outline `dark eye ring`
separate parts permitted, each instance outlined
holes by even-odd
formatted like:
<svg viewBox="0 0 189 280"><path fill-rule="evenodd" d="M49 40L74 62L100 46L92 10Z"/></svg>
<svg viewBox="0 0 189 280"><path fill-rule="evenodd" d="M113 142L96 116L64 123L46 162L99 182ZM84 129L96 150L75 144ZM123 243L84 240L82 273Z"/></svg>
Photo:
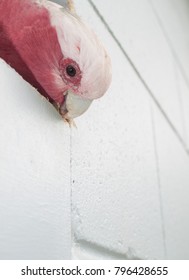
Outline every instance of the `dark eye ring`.
<svg viewBox="0 0 189 280"><path fill-rule="evenodd" d="M66 68L66 71L67 75L71 76L69 77L74 77L76 74L76 70L72 65L68 65Z"/></svg>

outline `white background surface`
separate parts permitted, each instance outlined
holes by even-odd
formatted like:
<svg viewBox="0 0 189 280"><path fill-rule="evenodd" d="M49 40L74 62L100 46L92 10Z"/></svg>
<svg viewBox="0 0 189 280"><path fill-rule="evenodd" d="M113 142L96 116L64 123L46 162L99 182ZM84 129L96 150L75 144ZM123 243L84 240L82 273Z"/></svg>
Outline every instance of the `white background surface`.
<svg viewBox="0 0 189 280"><path fill-rule="evenodd" d="M87 1L75 0L77 13L94 29L105 45L112 59L113 79L111 87L104 97L94 102L89 111L76 120L78 129L71 129L63 122L50 104L40 97L38 93L1 60L0 63L0 92L1 96L0 113L0 259L68 259L73 258L86 259L131 259L135 258L150 259L189 259L189 153L187 149L189 142L189 4L187 0L140 0L125 0L109 1L101 0Z"/></svg>

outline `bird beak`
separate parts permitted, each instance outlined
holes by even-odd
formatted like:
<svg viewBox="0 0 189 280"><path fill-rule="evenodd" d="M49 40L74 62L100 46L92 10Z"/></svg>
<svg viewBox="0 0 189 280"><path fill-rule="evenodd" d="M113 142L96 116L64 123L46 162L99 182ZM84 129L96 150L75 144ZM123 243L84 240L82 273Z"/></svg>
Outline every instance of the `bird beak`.
<svg viewBox="0 0 189 280"><path fill-rule="evenodd" d="M69 122L75 118L83 114L89 107L92 102L92 100L85 99L80 96L77 95L70 91L68 91L65 97L65 101L64 102L60 107L60 110L59 108L60 113L65 120Z"/></svg>

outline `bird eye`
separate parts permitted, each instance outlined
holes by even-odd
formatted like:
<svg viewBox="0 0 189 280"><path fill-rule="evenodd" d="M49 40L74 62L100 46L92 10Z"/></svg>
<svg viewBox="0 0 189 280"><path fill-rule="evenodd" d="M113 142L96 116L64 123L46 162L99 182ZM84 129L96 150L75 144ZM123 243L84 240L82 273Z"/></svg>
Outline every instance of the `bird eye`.
<svg viewBox="0 0 189 280"><path fill-rule="evenodd" d="M66 70L67 74L71 77L74 77L76 74L76 70L72 65L68 65L66 68Z"/></svg>

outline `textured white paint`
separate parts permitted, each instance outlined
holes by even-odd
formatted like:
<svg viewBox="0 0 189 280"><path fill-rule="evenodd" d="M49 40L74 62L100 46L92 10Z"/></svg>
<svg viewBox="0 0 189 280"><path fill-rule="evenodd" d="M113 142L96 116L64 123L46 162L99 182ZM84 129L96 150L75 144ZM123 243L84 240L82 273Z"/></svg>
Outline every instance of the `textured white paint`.
<svg viewBox="0 0 189 280"><path fill-rule="evenodd" d="M122 254L126 257L155 258L163 258L164 254L158 185L157 180L150 107L149 106L149 96L125 58L94 12L91 7L82 1L78 1L77 11L85 17L90 18L90 22L108 48L113 63L113 82L109 93L101 100L94 102L88 113L77 120L78 130L73 132L72 171L73 186L72 192L73 202L73 225L76 242L83 244L83 240L108 250Z"/></svg>
<svg viewBox="0 0 189 280"><path fill-rule="evenodd" d="M154 109L154 114L158 157L160 181L162 197L163 211L165 230L166 243L167 259L189 259L189 221L188 217L189 209L189 158L180 143L159 112L155 107Z"/></svg>
<svg viewBox="0 0 189 280"><path fill-rule="evenodd" d="M46 100L42 99L38 93L0 59L0 92L1 96L0 109L0 210L0 259L68 259L70 255L70 191L69 187L70 173L70 147L69 126L65 125L53 108Z"/></svg>
<svg viewBox="0 0 189 280"><path fill-rule="evenodd" d="M116 36L131 59L156 98L179 132L182 137L183 135L183 129L178 92L176 87L174 65L174 60L168 44L160 27L148 0L144 0L140 1L136 0L122 0L112 1L111 5L107 5L107 0L95 0L94 3L100 11L100 12L105 19ZM110 12L112 9L114 12Z"/></svg>

